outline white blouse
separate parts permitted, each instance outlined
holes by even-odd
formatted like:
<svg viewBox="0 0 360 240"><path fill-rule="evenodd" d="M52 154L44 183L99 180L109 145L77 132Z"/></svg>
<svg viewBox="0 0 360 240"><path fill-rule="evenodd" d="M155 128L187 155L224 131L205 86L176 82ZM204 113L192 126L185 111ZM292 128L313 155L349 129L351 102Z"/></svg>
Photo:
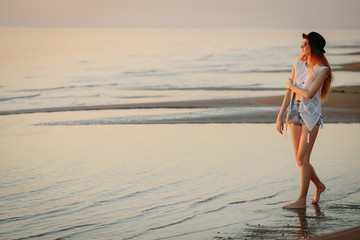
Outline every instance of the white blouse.
<svg viewBox="0 0 360 240"><path fill-rule="evenodd" d="M300 115L309 131L310 132L314 127L320 119L322 127L323 123L321 116L322 115L321 106L321 93L322 87L321 87L316 93L313 98L307 99L301 96L300 99L300 106L299 111ZM314 68L314 74L313 72L314 79L309 74L309 69L306 65L306 61L296 60L293 65L295 72L295 76L293 82L294 85L300 88L305 89L309 89L314 80L317 75L320 71L324 69L328 69L329 67L316 65ZM292 101L295 92L292 92L290 101ZM289 103L288 114L290 113L290 105Z"/></svg>

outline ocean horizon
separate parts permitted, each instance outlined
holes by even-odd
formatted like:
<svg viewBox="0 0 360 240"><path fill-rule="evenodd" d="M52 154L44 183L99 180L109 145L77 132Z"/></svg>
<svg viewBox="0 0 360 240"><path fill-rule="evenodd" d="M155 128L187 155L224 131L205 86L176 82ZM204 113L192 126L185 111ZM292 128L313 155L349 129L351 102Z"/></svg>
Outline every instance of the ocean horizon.
<svg viewBox="0 0 360 240"><path fill-rule="evenodd" d="M299 56L302 30L298 29L112 29L70 28L0 28L0 51L1 55L0 78L0 111L27 109L119 104L153 102L183 101L188 100L239 98L280 95L284 93L284 86L290 73L293 61ZM335 68L341 64L358 61L358 55L351 54L360 51L360 29L323 29L322 32L328 41L326 48L330 64ZM351 85L359 85L358 72L335 71L334 86Z"/></svg>

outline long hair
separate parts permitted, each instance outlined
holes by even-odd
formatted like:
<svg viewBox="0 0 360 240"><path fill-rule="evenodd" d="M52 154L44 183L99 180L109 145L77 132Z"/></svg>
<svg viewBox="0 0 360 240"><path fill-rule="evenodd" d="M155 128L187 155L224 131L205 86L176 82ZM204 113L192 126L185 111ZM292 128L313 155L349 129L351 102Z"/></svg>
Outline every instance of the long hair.
<svg viewBox="0 0 360 240"><path fill-rule="evenodd" d="M323 84L321 94L321 100L325 101L326 100L328 95L331 91L331 87L330 86L332 82L333 78L332 70L330 66L326 57L323 52L319 50L316 46L309 41L310 49L311 49L309 57L301 53L299 60L308 61L310 72L309 70L309 75L313 78L314 71L314 67L315 65L326 66L328 69L328 74Z"/></svg>

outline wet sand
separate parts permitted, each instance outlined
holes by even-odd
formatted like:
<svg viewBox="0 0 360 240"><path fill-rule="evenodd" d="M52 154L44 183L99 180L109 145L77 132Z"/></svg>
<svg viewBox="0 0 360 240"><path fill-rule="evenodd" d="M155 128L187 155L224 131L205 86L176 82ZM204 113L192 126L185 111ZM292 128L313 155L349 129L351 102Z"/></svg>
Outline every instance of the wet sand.
<svg viewBox="0 0 360 240"><path fill-rule="evenodd" d="M317 240L334 240L341 239L352 240L356 240L360 239L360 226L359 226L357 227L356 227L333 233L329 234L322 235L310 239Z"/></svg>
<svg viewBox="0 0 360 240"><path fill-rule="evenodd" d="M348 63L339 65L339 68L335 68L334 70L349 71L360 71L360 62L355 62L353 63ZM358 55L360 53L354 53L354 55Z"/></svg>
<svg viewBox="0 0 360 240"><path fill-rule="evenodd" d="M78 111L104 110L117 109L155 109L159 108L172 109L212 108L219 107L259 107L259 111L254 111L246 114L242 113L229 116L218 116L210 118L194 119L186 119L182 121L171 122L174 123L271 123L275 122L279 110L269 111L261 111L261 107L276 106L280 107L282 102L283 96L272 96L274 97L226 99L198 100L147 103L125 104L105 105L85 106L50 108L32 109L8 111L0 111L0 115L26 114L29 113L55 112ZM326 123L360 123L360 86L344 86L333 88L327 100L323 105L323 116Z"/></svg>

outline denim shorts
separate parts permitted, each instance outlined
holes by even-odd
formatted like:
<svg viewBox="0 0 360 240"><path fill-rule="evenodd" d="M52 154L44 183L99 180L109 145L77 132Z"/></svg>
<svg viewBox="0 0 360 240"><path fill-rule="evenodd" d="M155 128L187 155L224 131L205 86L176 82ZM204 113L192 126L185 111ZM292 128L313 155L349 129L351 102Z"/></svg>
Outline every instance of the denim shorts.
<svg viewBox="0 0 360 240"><path fill-rule="evenodd" d="M301 101L299 100L292 99L291 103L290 104L290 115L288 121L289 123L293 123L297 125L303 125L305 124L299 112L300 104ZM317 123L318 124L320 125L321 123L321 117L320 117Z"/></svg>

